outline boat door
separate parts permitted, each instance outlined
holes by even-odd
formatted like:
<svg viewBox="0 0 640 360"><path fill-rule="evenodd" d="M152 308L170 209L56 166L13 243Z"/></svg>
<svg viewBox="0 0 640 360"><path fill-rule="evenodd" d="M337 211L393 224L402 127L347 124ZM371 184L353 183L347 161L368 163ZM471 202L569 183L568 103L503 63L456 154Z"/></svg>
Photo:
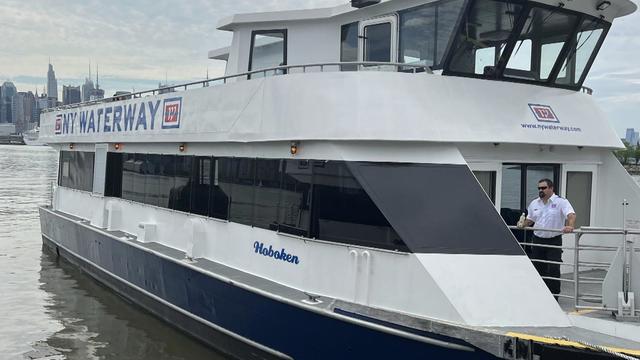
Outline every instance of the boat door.
<svg viewBox="0 0 640 360"><path fill-rule="evenodd" d="M360 22L358 35L359 39L359 48L358 61L371 62L386 62L397 63L397 40L398 34L397 17L394 15L376 18Z"/></svg>

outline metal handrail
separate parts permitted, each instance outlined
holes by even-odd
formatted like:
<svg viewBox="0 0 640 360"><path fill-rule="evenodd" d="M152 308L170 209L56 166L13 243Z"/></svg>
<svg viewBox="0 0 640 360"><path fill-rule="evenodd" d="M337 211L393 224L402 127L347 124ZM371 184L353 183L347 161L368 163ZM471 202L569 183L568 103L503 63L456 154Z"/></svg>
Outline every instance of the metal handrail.
<svg viewBox="0 0 640 360"><path fill-rule="evenodd" d="M283 75L293 69L301 69L304 74L308 68L320 68L320 72L324 72L326 67L337 67L338 72L342 67L355 66L357 70L364 69L382 69L382 67L396 67L399 72L402 69L407 69L414 73L423 72L427 74L433 74L433 70L430 66L424 65L409 64L392 62L376 62L360 61L358 62L338 62L316 63L292 65L284 65L245 72L231 75L227 75L215 78L196 81L153 89L118 95L107 98L56 107L42 110L43 113L70 109L133 98L138 98L146 94L154 95L168 92L172 92L182 88L185 90L192 86L199 85L202 87L209 87L212 83L222 81L223 85L230 79L247 77L248 78L255 74L262 74L266 77L267 73L274 72L274 75ZM282 74L277 74L278 71L282 71Z"/></svg>
<svg viewBox="0 0 640 360"><path fill-rule="evenodd" d="M626 257L627 250L631 250L632 254L640 249L634 248L631 242L627 239L627 235L640 235L640 229L634 229L607 227L583 227L564 234L563 229L557 229L509 226L511 230L552 232L561 235L573 235L575 238L574 246L562 246L541 244L526 242L521 243L521 246L537 247L574 250L574 263L553 261L538 259L531 259L532 263L542 263L573 267L573 279L559 278L544 276L540 276L546 280L556 280L574 284L574 292L573 296L558 294L552 295L565 298L570 298L574 300L574 306L575 310L584 309L612 311L617 311L618 309L609 308L605 305L597 306L584 306L580 304L581 301L594 302L602 302L604 298L603 294L580 293L580 284L604 284L604 278L599 278L580 276L580 268L605 269L609 269L613 263L608 262L594 261L580 261L580 251L605 251L607 252L618 251L620 247L597 245L580 245L581 238L585 235L623 235L623 242L622 246L625 253L625 264L623 267L623 292L626 294L630 291L629 270L627 263L631 260Z"/></svg>

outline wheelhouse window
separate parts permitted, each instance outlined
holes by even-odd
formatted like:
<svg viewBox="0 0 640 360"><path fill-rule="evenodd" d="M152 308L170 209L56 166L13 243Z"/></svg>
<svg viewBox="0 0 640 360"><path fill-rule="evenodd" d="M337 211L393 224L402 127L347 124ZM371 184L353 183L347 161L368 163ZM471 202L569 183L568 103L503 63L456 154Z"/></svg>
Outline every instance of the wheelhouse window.
<svg viewBox="0 0 640 360"><path fill-rule="evenodd" d="M400 43L399 62L410 64L418 64L440 68L442 60L463 8L464 0L452 0L435 5L429 4L417 7L400 12L399 17Z"/></svg>
<svg viewBox="0 0 640 360"><path fill-rule="evenodd" d="M577 89L581 86L608 30L610 24L598 18L566 10L561 7L532 3L514 3L501 0L472 0L466 13L463 17L445 66L445 74L469 76L499 80L501 79Z"/></svg>
<svg viewBox="0 0 640 360"><path fill-rule="evenodd" d="M287 56L286 52L287 46L287 30L269 30L267 31L256 31L252 32L251 50L249 66L249 71L271 68L286 65L287 61ZM273 70L268 72L266 74L267 76L285 73L285 71ZM264 77L265 73L256 73L250 77Z"/></svg>
<svg viewBox="0 0 640 360"><path fill-rule="evenodd" d="M348 24L341 26L341 43L340 62L356 62L358 59L358 22ZM357 66L355 65L342 65L342 71L357 71Z"/></svg>
<svg viewBox="0 0 640 360"><path fill-rule="evenodd" d="M390 22L385 22L383 23L369 25L364 27L364 61L375 62L391 62L391 47L392 27Z"/></svg>

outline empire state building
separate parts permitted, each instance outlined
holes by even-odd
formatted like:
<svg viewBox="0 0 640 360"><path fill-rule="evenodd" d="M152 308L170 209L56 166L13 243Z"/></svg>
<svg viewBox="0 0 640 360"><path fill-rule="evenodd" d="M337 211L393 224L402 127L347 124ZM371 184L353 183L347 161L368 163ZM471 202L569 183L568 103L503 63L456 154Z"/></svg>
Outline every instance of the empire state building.
<svg viewBox="0 0 640 360"><path fill-rule="evenodd" d="M58 98L58 93L57 82L53 68L53 67L49 62L49 66L47 76L47 94L49 98L53 98L56 102Z"/></svg>

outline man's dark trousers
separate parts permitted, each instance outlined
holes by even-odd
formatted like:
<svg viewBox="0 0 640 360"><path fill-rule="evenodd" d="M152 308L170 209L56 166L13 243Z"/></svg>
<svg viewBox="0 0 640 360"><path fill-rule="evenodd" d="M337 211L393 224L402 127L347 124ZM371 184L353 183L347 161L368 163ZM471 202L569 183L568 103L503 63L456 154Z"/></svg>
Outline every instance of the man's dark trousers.
<svg viewBox="0 0 640 360"><path fill-rule="evenodd" d="M559 262L558 263L562 262L562 249L558 248L553 248L534 246L531 253L531 259ZM535 267L541 276L546 277L560 278L560 264L553 264L538 262L534 262ZM537 244L545 245L562 246L562 235L550 238L541 238L534 235L532 238L532 243ZM557 299L557 295L560 294L561 288L560 280L554 280L544 279L544 281L551 292Z"/></svg>

